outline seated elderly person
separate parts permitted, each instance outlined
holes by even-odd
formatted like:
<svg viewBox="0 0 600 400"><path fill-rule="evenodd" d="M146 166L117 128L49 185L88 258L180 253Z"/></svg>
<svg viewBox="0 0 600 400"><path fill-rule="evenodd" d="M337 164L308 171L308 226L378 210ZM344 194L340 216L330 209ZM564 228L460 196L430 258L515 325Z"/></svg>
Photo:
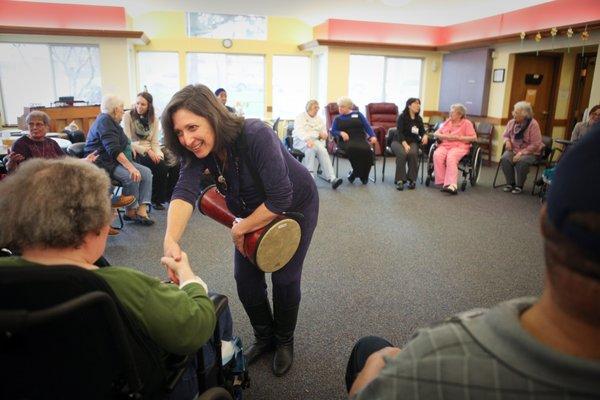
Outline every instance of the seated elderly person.
<svg viewBox="0 0 600 400"><path fill-rule="evenodd" d="M17 168L19 164L28 159L35 158L41 158L52 159L66 156L65 152L61 149L57 142L51 138L46 137L50 127L50 118L45 112L39 111L32 111L26 117L26 123L28 127L28 133L15 141L12 146L8 155L8 161L6 165L8 172L13 171ZM91 153L86 158L87 161L93 162L97 159L97 154Z"/></svg>
<svg viewBox="0 0 600 400"><path fill-rule="evenodd" d="M582 121L576 124L572 132L570 140L574 142L582 138L590 129L594 125L600 121L600 105L596 105L591 108L586 121Z"/></svg>
<svg viewBox="0 0 600 400"><path fill-rule="evenodd" d="M569 150L557 168L555 183L550 189L547 204L540 213L546 264L544 289L540 298L526 297L504 302L490 309L478 309L462 313L430 328L422 329L400 350L381 338L369 337L361 339L354 348L347 368L346 383L351 398L356 399L517 399L600 399L600 183L600 125Z"/></svg>
<svg viewBox="0 0 600 400"><path fill-rule="evenodd" d="M440 141L434 153L433 157L435 180L435 185L443 185L441 191L456 195L457 193L458 169L458 165L461 159L469 153L471 147L471 143L477 139L473 124L466 117L467 110L464 105L458 103L452 105L450 109L449 117L439 129L434 133L434 137Z"/></svg>
<svg viewBox="0 0 600 400"><path fill-rule="evenodd" d="M326 140L328 136L324 121L317 114L319 107L317 100L310 100L306 106L306 111L298 115L294 122L293 141L294 147L304 152L303 164L314 177L316 167L315 162L317 159L322 169L324 178L331 183L333 189L337 189L342 182L342 178L336 178L333 168L326 146Z"/></svg>
<svg viewBox="0 0 600 400"><path fill-rule="evenodd" d="M107 171L112 178L120 182L123 187L123 194L135 196L136 201L127 206L124 219L144 225L151 225L155 222L148 217L148 206L151 202L153 177L150 169L133 161L133 155L130 141L120 125L124 112L124 102L114 95L108 95L103 97L101 105L101 113L94 122L88 134L85 146L85 153L97 152L98 156L96 164Z"/></svg>
<svg viewBox="0 0 600 400"><path fill-rule="evenodd" d="M354 104L350 98L346 97L341 97L337 102L340 115L335 118L332 124L331 131L332 135L338 139L338 146L345 151L352 166L352 170L347 178L352 184L357 177L360 179L363 184L367 184L370 170L374 160L374 153L372 147L377 141L376 137L371 127L363 114L352 109Z"/></svg>
<svg viewBox="0 0 600 400"><path fill-rule="evenodd" d="M194 274L184 252L180 262L165 256L161 260L175 284L165 284L154 278L132 269L120 267L97 268L92 263L101 256L105 249L111 214L110 203L106 193L110 185L109 179L105 172L94 165L70 158L55 160L34 159L24 164L13 174L0 183L0 247L18 248L22 257L0 258L0 268L5 265L40 266L46 267L70 265L92 271L109 285L126 310L137 323L145 336L155 343L158 358L164 361L168 354L193 354L210 338L216 324L216 318L212 302L207 296L207 285Z"/></svg>
<svg viewBox="0 0 600 400"><path fill-rule="evenodd" d="M507 124L503 137L505 141L505 151L500 160L500 164L507 183L502 191L517 194L522 192L530 167L536 160L539 156L544 146L542 140L539 124L533 117L533 111L531 105L527 102L521 101L514 104L513 117Z"/></svg>

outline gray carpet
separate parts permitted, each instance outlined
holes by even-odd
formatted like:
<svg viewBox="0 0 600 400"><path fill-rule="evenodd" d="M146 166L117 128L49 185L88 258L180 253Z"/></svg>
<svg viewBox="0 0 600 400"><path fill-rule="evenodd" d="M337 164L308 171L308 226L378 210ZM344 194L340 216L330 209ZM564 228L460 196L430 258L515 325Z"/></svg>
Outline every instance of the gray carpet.
<svg viewBox="0 0 600 400"><path fill-rule="evenodd" d="M365 335L381 335L401 347L416 329L466 309L490 306L508 298L540 294L543 277L543 253L538 221L540 201L528 194L512 195L490 187L495 169L484 167L479 185L455 196L449 196L432 187L419 184L416 190L399 192L392 186L394 159L388 158L386 182L366 185L345 183L334 192L325 181L317 180L321 204L319 222L304 267L302 286L302 302L296 335L295 360L292 370L283 378L275 378L270 371L270 359L265 358L249 368L253 386L244 392L247 399L341 399L346 397L343 380L347 359L355 341ZM231 240L226 228L196 212L185 234L182 246L189 255L195 272L205 280L211 289L229 296L236 332L246 344L252 341L251 327L237 297L233 276ZM161 278L166 276L160 266L166 211L155 211L151 214L158 223L153 227L126 225L121 235L109 239L106 255L112 264L129 266ZM350 164L344 159L340 164L340 176L345 177ZM382 160L378 160L378 175Z"/></svg>

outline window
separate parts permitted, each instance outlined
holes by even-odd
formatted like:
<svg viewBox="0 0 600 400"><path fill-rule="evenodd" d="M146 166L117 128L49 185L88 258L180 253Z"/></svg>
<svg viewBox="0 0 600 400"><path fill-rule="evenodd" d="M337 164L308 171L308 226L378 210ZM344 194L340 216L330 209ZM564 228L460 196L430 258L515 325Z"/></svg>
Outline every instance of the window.
<svg viewBox="0 0 600 400"><path fill-rule="evenodd" d="M188 83L193 84L202 83L214 91L222 86L228 93L228 105L234 108L245 116L252 118L263 118L264 114L264 56L253 56L207 53L187 53L187 75Z"/></svg>
<svg viewBox="0 0 600 400"><path fill-rule="evenodd" d="M273 91L273 118L280 117L286 119L293 119L300 113L305 110L306 103L309 99L310 93L310 60L308 57L296 56L273 56L273 77L272 81Z"/></svg>
<svg viewBox="0 0 600 400"><path fill-rule="evenodd" d="M362 111L368 103L379 102L389 102L397 104L401 110L405 102L410 97L420 97L422 63L422 59L356 55L350 55L349 96Z"/></svg>
<svg viewBox="0 0 600 400"><path fill-rule="evenodd" d="M40 105L49 106L61 96L72 96L77 100L81 100L93 103L99 103L101 99L101 87L99 50L97 46L79 45L57 45L14 43L0 43L0 87L2 91L3 108L5 113L5 120L7 124L17 124L17 117L23 114L23 106Z"/></svg>
<svg viewBox="0 0 600 400"><path fill-rule="evenodd" d="M172 97L180 88L179 65L179 57L178 53L164 52L138 52L139 86L138 91L147 91L152 94L156 115L160 115L166 105Z"/></svg>
<svg viewBox="0 0 600 400"><path fill-rule="evenodd" d="M188 22L188 36L206 38L220 38L262 40L267 40L267 18L263 16L218 14L195 12L187 12Z"/></svg>

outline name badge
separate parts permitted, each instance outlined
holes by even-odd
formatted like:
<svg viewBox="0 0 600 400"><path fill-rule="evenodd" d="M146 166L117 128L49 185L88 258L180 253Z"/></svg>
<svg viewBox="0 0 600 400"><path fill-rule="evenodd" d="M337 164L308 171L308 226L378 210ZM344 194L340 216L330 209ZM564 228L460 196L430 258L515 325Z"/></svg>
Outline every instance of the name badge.
<svg viewBox="0 0 600 400"><path fill-rule="evenodd" d="M412 126L411 131L414 134L418 134L419 132L419 130L417 126Z"/></svg>
<svg viewBox="0 0 600 400"><path fill-rule="evenodd" d="M352 113L351 118L358 118L358 114L353 114Z"/></svg>

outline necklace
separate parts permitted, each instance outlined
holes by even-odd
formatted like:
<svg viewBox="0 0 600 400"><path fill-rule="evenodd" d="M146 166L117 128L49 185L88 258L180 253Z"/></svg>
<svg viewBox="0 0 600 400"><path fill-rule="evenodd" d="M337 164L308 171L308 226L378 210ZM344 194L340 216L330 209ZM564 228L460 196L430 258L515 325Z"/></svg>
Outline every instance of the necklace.
<svg viewBox="0 0 600 400"><path fill-rule="evenodd" d="M217 170L218 175L216 181L217 189L224 195L227 190L227 183L215 154L213 152L213 159L215 163ZM224 165L223 168L224 170Z"/></svg>

